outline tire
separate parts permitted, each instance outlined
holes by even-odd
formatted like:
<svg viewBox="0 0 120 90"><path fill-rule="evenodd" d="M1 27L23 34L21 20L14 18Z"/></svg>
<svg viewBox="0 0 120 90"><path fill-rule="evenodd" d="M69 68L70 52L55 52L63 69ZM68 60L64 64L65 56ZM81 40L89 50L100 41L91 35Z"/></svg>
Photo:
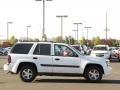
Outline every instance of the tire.
<svg viewBox="0 0 120 90"><path fill-rule="evenodd" d="M84 75L85 79L90 82L97 82L101 80L102 78L103 73L102 73L101 69L96 66L90 66L86 68Z"/></svg>
<svg viewBox="0 0 120 90"><path fill-rule="evenodd" d="M20 77L22 81L27 82L32 82L35 78L37 74L36 71L34 67L30 65L25 65L27 66L22 67L20 71Z"/></svg>
<svg viewBox="0 0 120 90"><path fill-rule="evenodd" d="M109 59L112 59L112 56L110 54Z"/></svg>

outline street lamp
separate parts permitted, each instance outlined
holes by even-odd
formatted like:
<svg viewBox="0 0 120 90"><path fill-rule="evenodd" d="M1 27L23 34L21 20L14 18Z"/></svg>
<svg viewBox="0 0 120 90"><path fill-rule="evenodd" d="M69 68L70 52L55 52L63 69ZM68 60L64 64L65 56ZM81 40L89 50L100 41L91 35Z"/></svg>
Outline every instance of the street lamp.
<svg viewBox="0 0 120 90"><path fill-rule="evenodd" d="M78 25L82 24L84 23L75 23L73 24L77 25L77 31L76 29L77 35L77 45L79 41L78 40Z"/></svg>
<svg viewBox="0 0 120 90"><path fill-rule="evenodd" d="M27 27L27 42L28 40L28 32L29 32L28 28L32 27L30 26L32 25L28 25Z"/></svg>
<svg viewBox="0 0 120 90"><path fill-rule="evenodd" d="M60 18L61 18L61 43L63 40L63 18L67 18L69 16L65 15L58 15L55 17Z"/></svg>
<svg viewBox="0 0 120 90"><path fill-rule="evenodd" d="M7 42L9 39L9 24L12 24L14 22L7 22Z"/></svg>
<svg viewBox="0 0 120 90"><path fill-rule="evenodd" d="M105 30L106 34L105 33L106 39L107 42L107 36L108 38L107 34L109 30L108 28L107 21L107 12L106 15L106 26Z"/></svg>
<svg viewBox="0 0 120 90"><path fill-rule="evenodd" d="M43 23L42 36L42 40L45 40L45 1L53 1L51 0L34 0L37 1L43 1Z"/></svg>
<svg viewBox="0 0 120 90"><path fill-rule="evenodd" d="M92 28L93 27L83 27L87 29L87 47L88 45L88 29Z"/></svg>

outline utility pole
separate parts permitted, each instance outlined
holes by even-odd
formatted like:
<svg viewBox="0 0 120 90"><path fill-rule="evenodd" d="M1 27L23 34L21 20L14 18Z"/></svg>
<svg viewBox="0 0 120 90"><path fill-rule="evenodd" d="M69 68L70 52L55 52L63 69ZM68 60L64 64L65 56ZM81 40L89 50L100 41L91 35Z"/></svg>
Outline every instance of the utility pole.
<svg viewBox="0 0 120 90"><path fill-rule="evenodd" d="M7 22L7 42L9 39L9 24L12 24L14 22Z"/></svg>
<svg viewBox="0 0 120 90"><path fill-rule="evenodd" d="M77 34L77 45L79 43L78 38L78 25L82 24L84 23L75 23L73 24L77 25L77 32L76 30Z"/></svg>
<svg viewBox="0 0 120 90"><path fill-rule="evenodd" d="M55 17L60 18L61 18L61 42L63 42L63 18L67 18L69 16L65 15L58 15Z"/></svg>
<svg viewBox="0 0 120 90"><path fill-rule="evenodd" d="M105 32L106 41L107 43L108 31L109 31L108 27L107 23L108 25L107 20L108 22L107 17L107 12L106 14L106 26L105 30L106 34Z"/></svg>
<svg viewBox="0 0 120 90"><path fill-rule="evenodd" d="M28 25L27 28L27 42L28 40L28 32L29 32L28 28L32 26L30 25Z"/></svg>
<svg viewBox="0 0 120 90"><path fill-rule="evenodd" d="M91 27L83 27L87 29L87 47L89 45L88 38L88 29L93 28Z"/></svg>
<svg viewBox="0 0 120 90"><path fill-rule="evenodd" d="M37 1L43 1L43 22L42 35L42 41L46 40L45 39L45 1L53 1L51 0L34 0Z"/></svg>

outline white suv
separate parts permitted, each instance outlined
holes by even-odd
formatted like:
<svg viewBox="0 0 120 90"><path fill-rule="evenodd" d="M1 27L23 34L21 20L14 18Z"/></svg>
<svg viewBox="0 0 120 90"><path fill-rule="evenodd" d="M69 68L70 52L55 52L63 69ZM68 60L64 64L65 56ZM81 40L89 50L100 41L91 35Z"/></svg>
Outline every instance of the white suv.
<svg viewBox="0 0 120 90"><path fill-rule="evenodd" d="M94 82L99 81L101 80L103 75L106 76L110 74L112 69L110 66L110 64L109 60L105 59L92 57L88 56L81 55L76 49L66 44L57 43L47 42L19 42L14 46L8 56L8 63L4 65L4 70L8 70L8 71L16 74L19 73L21 80L25 82L32 82L35 78L37 75L41 75L62 76L81 76L85 77L86 80Z"/></svg>
<svg viewBox="0 0 120 90"><path fill-rule="evenodd" d="M90 55L94 57L100 57L109 59L110 58L110 54L109 47L108 45L97 45L95 46L94 46L92 50Z"/></svg>

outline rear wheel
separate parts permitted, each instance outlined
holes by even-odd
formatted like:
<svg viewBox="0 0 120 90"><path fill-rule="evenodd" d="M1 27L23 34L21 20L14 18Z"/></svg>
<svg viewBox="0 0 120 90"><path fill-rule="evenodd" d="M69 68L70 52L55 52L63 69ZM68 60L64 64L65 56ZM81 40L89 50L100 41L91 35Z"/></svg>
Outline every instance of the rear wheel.
<svg viewBox="0 0 120 90"><path fill-rule="evenodd" d="M33 66L28 65L24 66L22 69L21 67L20 73L20 77L22 81L27 82L32 82L35 78L37 74L35 68Z"/></svg>
<svg viewBox="0 0 120 90"><path fill-rule="evenodd" d="M100 81L102 78L102 74L103 76L101 69L95 66L91 66L87 67L87 69L85 70L84 77L85 77L87 81L94 82Z"/></svg>

